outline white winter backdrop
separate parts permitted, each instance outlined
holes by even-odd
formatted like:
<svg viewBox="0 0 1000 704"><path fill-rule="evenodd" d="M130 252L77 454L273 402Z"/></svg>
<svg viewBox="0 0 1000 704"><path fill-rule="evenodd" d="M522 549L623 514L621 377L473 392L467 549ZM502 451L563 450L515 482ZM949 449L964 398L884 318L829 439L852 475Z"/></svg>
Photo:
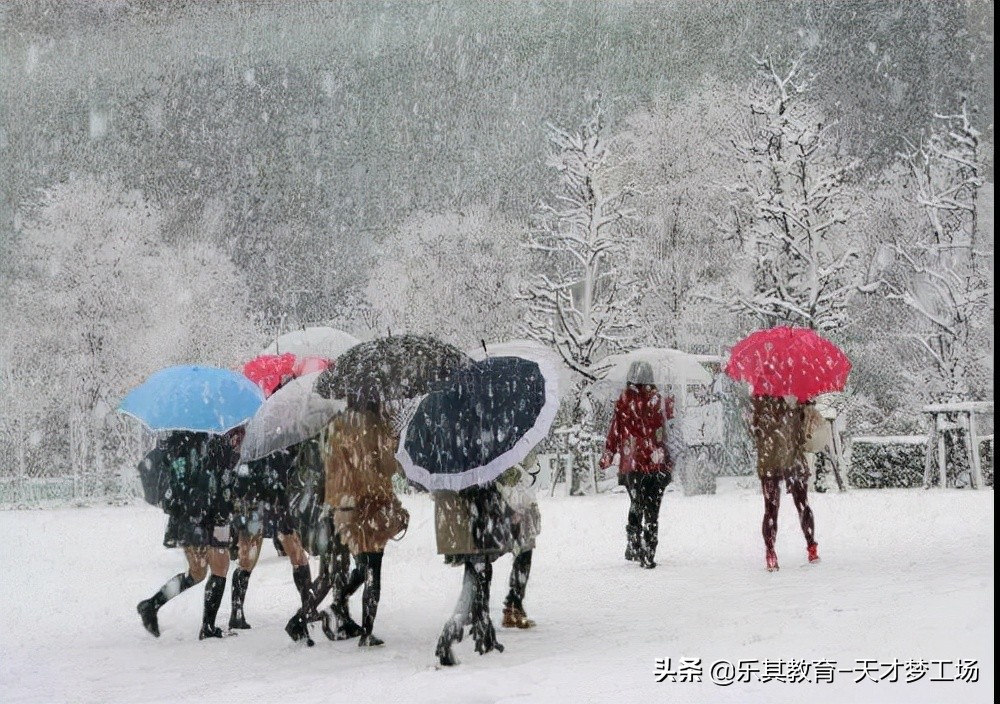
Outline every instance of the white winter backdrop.
<svg viewBox="0 0 1000 704"><path fill-rule="evenodd" d="M579 470L606 430L608 407L588 395L606 355L648 345L720 357L748 331L779 322L814 327L846 350L855 366L839 408L843 437L904 436L905 443L865 454L862 473L888 483L923 474L922 443L928 402L993 399L993 3L986 0L831 2L784 0L532 3L424 2L175 3L12 0L0 6L0 148L4 154L0 235L0 506L57 510L4 512L0 686L3 700L171 700L206 688L304 698L345 687L362 702L386 688L403 700L667 698L798 701L802 686L723 687L650 682L655 657L973 658L984 667L980 683L812 686L809 698L910 701L984 697L992 688L992 491L853 491L815 496L823 564L799 570L793 519L783 518L781 574L760 570L759 496L722 475L750 472L738 390L725 386L725 451L704 456L705 480L667 498L662 569L643 574L620 562L623 499L619 494L545 500L546 526L529 597L539 630L507 635L508 653L466 659L456 672L429 671L432 642L458 578L433 557L423 500L407 495L419 526L387 559L385 650L365 657L342 644L295 652L280 631L291 597L285 564L265 560L250 592L256 630L208 647L190 638L199 600L187 595L164 611L165 637L156 643L137 628L133 603L181 565L159 546L162 514L138 503L135 464L152 439L114 412L122 396L150 373L169 364L198 363L237 368L281 334L306 325L331 325L364 339L392 332L431 332L462 348L528 336L558 352L572 378L548 449L570 454ZM967 447L951 433L948 483L961 482ZM987 479L992 484L992 414L980 419Z"/></svg>

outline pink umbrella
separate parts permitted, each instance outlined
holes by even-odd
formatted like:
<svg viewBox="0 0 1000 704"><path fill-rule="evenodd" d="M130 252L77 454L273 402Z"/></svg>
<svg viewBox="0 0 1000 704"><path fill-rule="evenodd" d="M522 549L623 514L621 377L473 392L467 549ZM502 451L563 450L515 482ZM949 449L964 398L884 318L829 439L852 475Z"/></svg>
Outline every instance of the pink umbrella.
<svg viewBox="0 0 1000 704"><path fill-rule="evenodd" d="M852 365L844 352L811 329L784 326L755 332L735 345L732 350L725 371L733 379L749 383L753 396L795 396L800 402L808 401L823 393L843 390Z"/></svg>
<svg viewBox="0 0 1000 704"><path fill-rule="evenodd" d="M307 374L322 371L331 366L334 363L329 359L321 356L311 355L297 357L293 366L293 375L297 378Z"/></svg>
<svg viewBox="0 0 1000 704"><path fill-rule="evenodd" d="M266 398L276 391L284 383L297 376L294 371L297 359L292 353L286 353L279 355L264 354L252 359L243 365L242 371L244 375L260 387Z"/></svg>

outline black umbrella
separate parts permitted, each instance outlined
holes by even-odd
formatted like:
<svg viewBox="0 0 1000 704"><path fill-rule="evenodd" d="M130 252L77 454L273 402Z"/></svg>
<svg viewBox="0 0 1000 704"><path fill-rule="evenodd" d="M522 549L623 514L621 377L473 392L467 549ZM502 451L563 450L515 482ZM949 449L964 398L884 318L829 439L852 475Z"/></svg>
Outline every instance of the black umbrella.
<svg viewBox="0 0 1000 704"><path fill-rule="evenodd" d="M356 345L337 358L335 365L321 373L315 385L316 392L327 398L346 399L349 405L360 408L372 404L380 404L388 401L414 398L428 392L434 383L450 378L456 371L472 363L471 359L459 349L429 336L401 335L381 338Z"/></svg>
<svg viewBox="0 0 1000 704"><path fill-rule="evenodd" d="M462 370L421 399L409 418L402 433L397 457L408 477L429 490L457 490L494 481L502 472L525 458L548 433L558 408L558 370L545 360L508 356L488 358Z"/></svg>

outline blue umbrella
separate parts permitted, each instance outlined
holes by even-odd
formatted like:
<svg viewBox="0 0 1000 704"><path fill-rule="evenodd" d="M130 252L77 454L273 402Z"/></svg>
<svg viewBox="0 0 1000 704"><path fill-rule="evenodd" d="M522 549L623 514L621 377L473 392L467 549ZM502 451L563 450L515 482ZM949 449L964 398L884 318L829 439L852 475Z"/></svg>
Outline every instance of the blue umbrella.
<svg viewBox="0 0 1000 704"><path fill-rule="evenodd" d="M409 411L396 456L408 478L430 490L457 490L490 483L507 469L525 458L548 433L558 409L558 371L545 359L530 359L520 356L502 356L478 361L457 372L447 381L440 382Z"/></svg>
<svg viewBox="0 0 1000 704"><path fill-rule="evenodd" d="M120 404L118 411L136 417L152 431L179 430L214 433L224 433L246 422L262 404L264 397L259 387L240 373L222 368L202 366L174 366L154 373L142 384L131 391Z"/></svg>

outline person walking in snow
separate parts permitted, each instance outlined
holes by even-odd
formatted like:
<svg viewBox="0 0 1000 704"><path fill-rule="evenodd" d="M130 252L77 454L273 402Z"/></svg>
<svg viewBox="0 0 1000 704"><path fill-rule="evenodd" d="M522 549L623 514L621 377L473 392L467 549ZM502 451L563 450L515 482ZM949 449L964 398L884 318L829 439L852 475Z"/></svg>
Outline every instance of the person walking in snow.
<svg viewBox="0 0 1000 704"><path fill-rule="evenodd" d="M348 598L363 585L361 632L358 645L362 647L382 646L385 642L372 633L380 599L382 562L385 548L389 540L403 533L408 526L409 514L402 506L393 489L392 477L402 470L395 458L397 441L390 418L380 404L370 404L365 408L356 408L349 404L349 408L332 419L327 431L325 497L332 510L334 529L355 558L356 565L343 591L344 599ZM304 614L301 610L289 623L287 630L294 640L305 639L310 642ZM345 626L338 618L337 630Z"/></svg>
<svg viewBox="0 0 1000 704"><path fill-rule="evenodd" d="M204 597L203 615L199 639L222 637L222 632L214 623L223 597L229 566L230 523L232 518L231 487L232 473L238 458L238 447L242 437L242 427L223 436L182 431L174 432L162 442L162 447L169 460L169 481L163 507L169 518L164 538L165 547L182 547L188 564L188 570L172 577L151 597L138 603L137 609L146 631L159 638L158 611L171 599L208 577Z"/></svg>
<svg viewBox="0 0 1000 704"><path fill-rule="evenodd" d="M287 556L292 566L293 581L304 609L314 602L313 583L308 554L304 548L298 532L298 515L290 506L288 488L291 475L296 471L296 465L302 445L295 445L249 463L239 465L236 471L236 493L234 525L238 536L238 567L234 570L231 594L232 603L229 627L233 629L250 629L245 617L244 604L251 575L259 557L265 535L272 533L279 537L283 549L282 554Z"/></svg>
<svg viewBox="0 0 1000 704"><path fill-rule="evenodd" d="M764 505L762 532L765 545L765 559L767 571L775 571L779 568L775 547L782 480L792 497L799 516L801 528L805 538L809 563L818 561L818 546L815 540L814 516L807 497L809 472L804 451L808 440L806 429L808 404L798 403L794 397L752 396L750 425L757 452L757 470L761 483Z"/></svg>
<svg viewBox="0 0 1000 704"><path fill-rule="evenodd" d="M492 563L503 554L512 550L516 544L512 512L494 481L484 486L474 486L457 492L449 491L434 491L436 540L439 554L444 555L446 564L464 567L462 591L452 615L446 623L439 638L435 652L442 666L452 666L458 663L453 651L453 645L462 640L465 626L469 626L476 652L482 655L493 650L503 653L504 647L497 640L495 630L489 613L492 576Z"/></svg>
<svg viewBox="0 0 1000 704"><path fill-rule="evenodd" d="M321 621L324 634L329 640L343 640L362 636L362 629L350 615L348 597L345 591L351 573L351 553L334 528L331 509L325 501L325 465L322 454L325 441L317 438L301 445L297 456L295 472L289 478L289 502L298 516L298 532L303 546L310 555L319 556L319 574L313 582L312 591L313 603L310 611L316 612ZM320 606L328 594L333 594L330 609L320 610Z"/></svg>
<svg viewBox="0 0 1000 704"><path fill-rule="evenodd" d="M649 362L635 361L629 368L626 388L618 398L599 466L604 470L613 464L615 455L619 456L619 483L626 487L630 500L626 530L627 542L625 553L626 560L639 562L642 567L649 569L656 568L655 555L658 543L658 520L663 494L672 477L673 463L666 444L666 422L673 417L673 398L660 394L653 382L653 371Z"/></svg>
<svg viewBox="0 0 1000 704"><path fill-rule="evenodd" d="M524 605L527 583L529 578L536 538L541 528L541 519L536 490L537 479L528 469L535 464L536 453L532 452L523 462L511 468L498 478L496 484L505 501L514 513L512 520L515 528L516 541L512 551L513 558L509 580L509 590L504 602L502 627L526 629L536 626L535 622L526 615Z"/></svg>

